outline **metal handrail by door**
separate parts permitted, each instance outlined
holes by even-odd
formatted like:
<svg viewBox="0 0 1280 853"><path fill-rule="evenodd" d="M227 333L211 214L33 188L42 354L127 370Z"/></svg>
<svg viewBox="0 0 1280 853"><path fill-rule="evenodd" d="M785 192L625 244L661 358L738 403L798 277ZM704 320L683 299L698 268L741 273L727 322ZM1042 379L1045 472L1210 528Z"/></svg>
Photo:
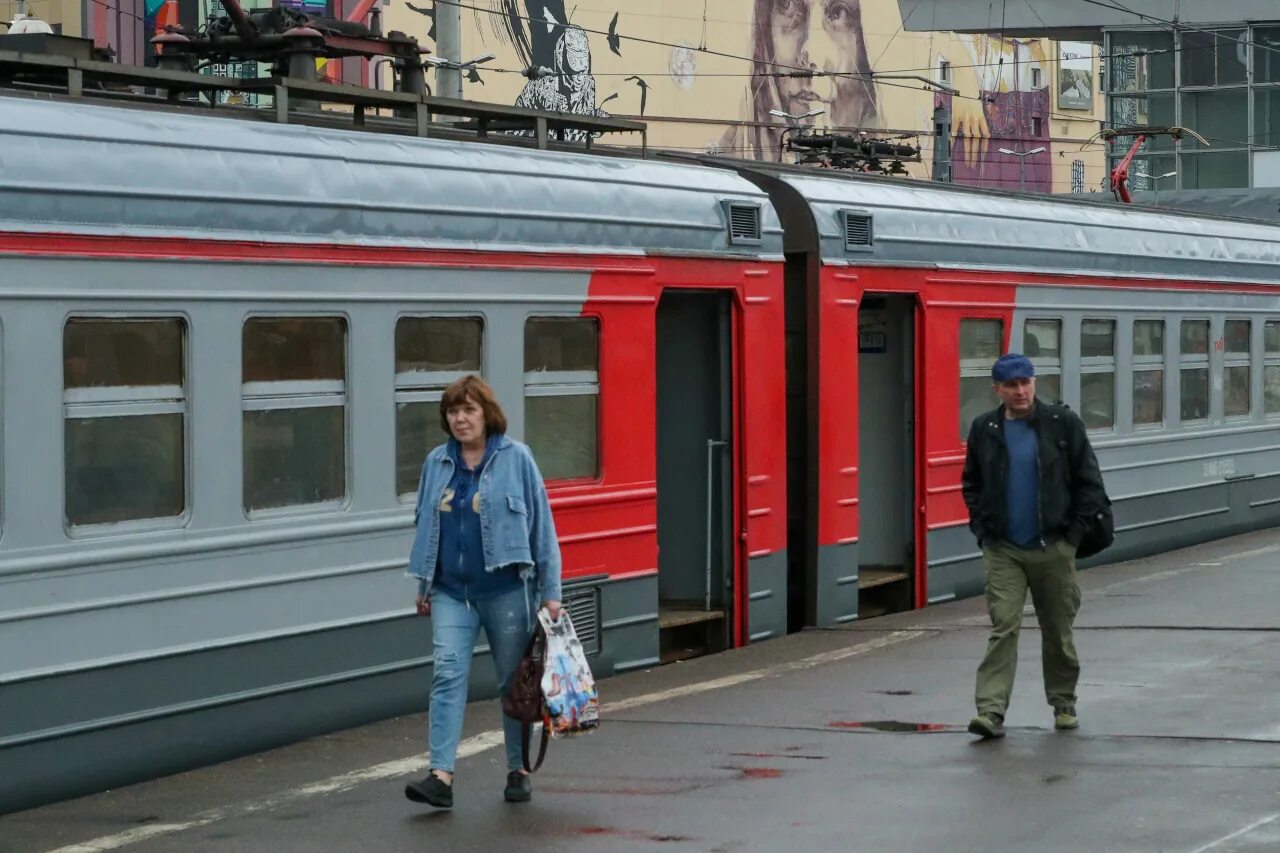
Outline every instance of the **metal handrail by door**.
<svg viewBox="0 0 1280 853"><path fill-rule="evenodd" d="M707 439L707 488L706 501L707 505L706 524L706 538L705 595L704 612L711 612L712 569L714 504L713 489L714 479L713 475L714 459L714 454L717 447L728 447L728 441L723 440Z"/></svg>

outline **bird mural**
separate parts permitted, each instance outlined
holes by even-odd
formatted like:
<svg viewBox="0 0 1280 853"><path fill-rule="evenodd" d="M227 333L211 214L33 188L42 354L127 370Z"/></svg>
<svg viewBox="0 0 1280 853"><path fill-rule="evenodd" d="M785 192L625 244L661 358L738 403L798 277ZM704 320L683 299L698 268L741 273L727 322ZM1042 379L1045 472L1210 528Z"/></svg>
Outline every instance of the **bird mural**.
<svg viewBox="0 0 1280 853"><path fill-rule="evenodd" d="M650 85L642 77L636 76L627 76L624 81L635 81L640 90L640 108L639 115L644 116L647 102L647 95Z"/></svg>
<svg viewBox="0 0 1280 853"><path fill-rule="evenodd" d="M616 30L620 13L615 12L609 26L607 40L608 45L611 51L621 57L620 46L620 38Z"/></svg>
<svg viewBox="0 0 1280 853"><path fill-rule="evenodd" d="M406 3L407 8L414 12L422 15L428 18L432 22L427 34L427 38L434 41L436 37L436 11L434 6L430 9L419 7L411 3Z"/></svg>

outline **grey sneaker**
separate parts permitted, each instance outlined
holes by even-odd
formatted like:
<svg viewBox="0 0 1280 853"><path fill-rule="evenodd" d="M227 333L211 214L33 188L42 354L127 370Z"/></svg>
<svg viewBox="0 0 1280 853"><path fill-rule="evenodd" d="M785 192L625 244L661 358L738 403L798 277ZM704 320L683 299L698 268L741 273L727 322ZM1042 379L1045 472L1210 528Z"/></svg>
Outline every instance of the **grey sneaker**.
<svg viewBox="0 0 1280 853"><path fill-rule="evenodd" d="M445 782L433 773L429 772L427 776L421 781L408 783L405 788L405 796L411 801L428 804L437 808L450 809L453 805L453 796L452 785Z"/></svg>
<svg viewBox="0 0 1280 853"><path fill-rule="evenodd" d="M1073 730L1079 728L1079 720L1074 705L1056 707L1054 713L1054 725L1056 730Z"/></svg>
<svg viewBox="0 0 1280 853"><path fill-rule="evenodd" d="M974 717L968 725L968 731L985 739L998 739L1005 737L1005 732L1002 715L994 712L983 712Z"/></svg>
<svg viewBox="0 0 1280 853"><path fill-rule="evenodd" d="M531 801L532 794L530 776L517 770L508 772L506 785L504 791L504 798L506 802L514 803Z"/></svg>

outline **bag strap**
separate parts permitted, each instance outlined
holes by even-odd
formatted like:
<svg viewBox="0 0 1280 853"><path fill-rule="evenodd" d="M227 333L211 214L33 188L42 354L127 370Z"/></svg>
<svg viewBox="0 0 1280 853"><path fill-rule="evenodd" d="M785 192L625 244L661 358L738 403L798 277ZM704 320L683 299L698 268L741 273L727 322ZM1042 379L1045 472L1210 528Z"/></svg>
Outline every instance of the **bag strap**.
<svg viewBox="0 0 1280 853"><path fill-rule="evenodd" d="M532 732L533 724L529 723L522 724L522 738L521 751L523 767L527 772L532 774L538 770L543 763L547 749L550 735L550 726L544 721L542 725L541 741L536 762L531 765L530 760Z"/></svg>

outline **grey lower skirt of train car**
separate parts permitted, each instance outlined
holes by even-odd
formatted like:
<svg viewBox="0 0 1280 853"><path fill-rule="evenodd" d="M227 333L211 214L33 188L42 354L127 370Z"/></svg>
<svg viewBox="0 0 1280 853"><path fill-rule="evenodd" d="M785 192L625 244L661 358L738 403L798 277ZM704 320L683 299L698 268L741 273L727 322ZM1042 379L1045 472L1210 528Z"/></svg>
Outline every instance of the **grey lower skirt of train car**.
<svg viewBox="0 0 1280 853"><path fill-rule="evenodd" d="M354 726L426 710L431 678L431 632L428 620L408 615L246 643L237 643L99 667L10 680L0 686L4 706L0 732L0 813L20 810L178 772ZM657 574L616 581L601 578L566 585L564 597L597 677L657 663ZM490 664L478 660L472 671L471 699L489 698L496 694L496 680ZM482 646L476 658L488 657Z"/></svg>
<svg viewBox="0 0 1280 853"><path fill-rule="evenodd" d="M1280 524L1280 499L1275 496L1280 475L1226 479L1166 488L1150 494L1115 498L1116 542L1100 555L1081 562L1082 566L1119 561L1172 550L1214 539ZM931 531L929 538L929 577L928 600L930 604L983 594L985 580L981 554L967 526L954 526Z"/></svg>

